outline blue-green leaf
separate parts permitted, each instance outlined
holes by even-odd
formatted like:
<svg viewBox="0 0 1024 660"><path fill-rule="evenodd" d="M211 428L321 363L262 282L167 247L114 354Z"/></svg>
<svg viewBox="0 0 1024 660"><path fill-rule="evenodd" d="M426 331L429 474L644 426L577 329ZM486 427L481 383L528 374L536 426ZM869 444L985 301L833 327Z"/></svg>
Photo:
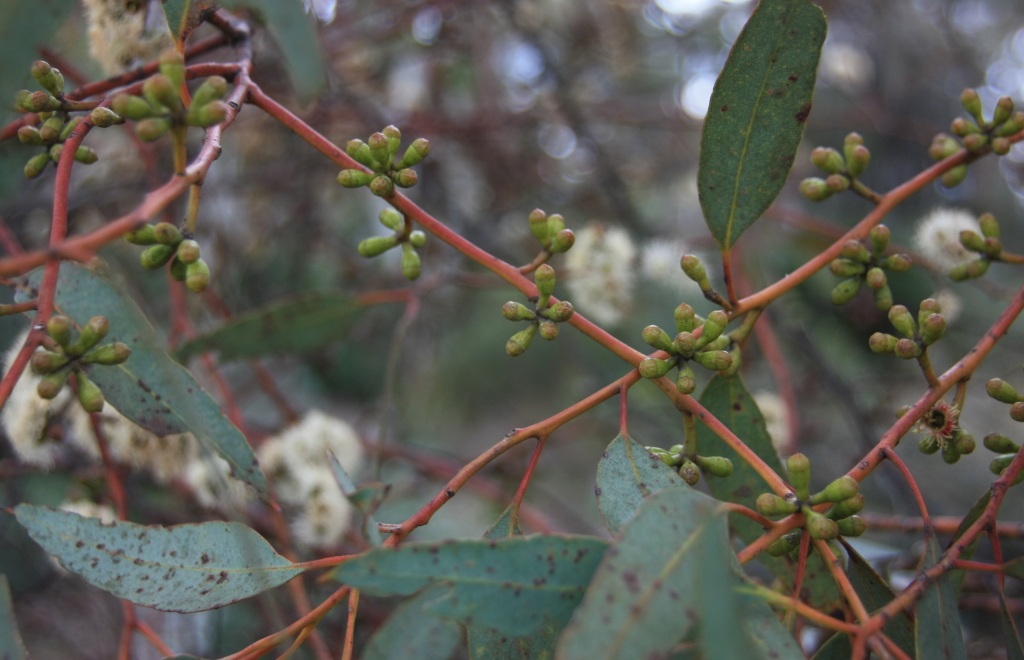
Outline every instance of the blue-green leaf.
<svg viewBox="0 0 1024 660"><path fill-rule="evenodd" d="M19 632L13 608L13 603L6 574L0 574L0 657L4 660L28 660L28 656Z"/></svg>
<svg viewBox="0 0 1024 660"><path fill-rule="evenodd" d="M646 497L667 488L688 487L677 472L626 435L620 435L608 445L598 464L596 493L599 509L612 533L617 533L635 513Z"/></svg>
<svg viewBox="0 0 1024 660"><path fill-rule="evenodd" d="M926 587L923 594L916 607L916 626L915 630L917 657L921 659L936 660L966 660L966 652L957 602L948 576L944 574ZM920 569L923 572L933 567L940 561L942 554L935 537L935 531L928 527L925 531L925 552Z"/></svg>
<svg viewBox="0 0 1024 660"><path fill-rule="evenodd" d="M453 621L430 614L424 607L427 603L447 596L450 588L444 585L436 585L426 589L414 597L399 605L369 639L361 655L361 660L447 660L461 643L462 633L460 626Z"/></svg>

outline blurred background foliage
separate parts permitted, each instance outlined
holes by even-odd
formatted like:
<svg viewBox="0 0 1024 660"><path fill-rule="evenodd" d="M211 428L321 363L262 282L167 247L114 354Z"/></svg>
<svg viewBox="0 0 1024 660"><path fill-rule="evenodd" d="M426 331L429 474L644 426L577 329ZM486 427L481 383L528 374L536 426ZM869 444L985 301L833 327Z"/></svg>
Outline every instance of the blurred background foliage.
<svg viewBox="0 0 1024 660"><path fill-rule="evenodd" d="M507 262L527 264L538 250L526 217L535 206L565 215L568 228L633 243L636 255L611 273L627 303L601 319L615 336L644 350L639 331L651 322L671 329L673 309L684 300L705 315L711 308L676 265L684 252L701 254L719 289L721 268L697 203L696 172L701 126L713 83L755 2L739 0L416 2L314 2L328 83L316 99L301 105L287 74L277 37L257 29L254 80L338 145L396 124L408 140L425 136L432 145L411 198L456 231ZM423 254L422 308L399 344L395 340L401 305L374 306L328 346L303 354L268 356L265 360L294 409L323 408L354 423L369 443L381 435L402 452L465 463L512 429L543 420L627 372L628 366L570 328L513 360L502 348L516 328L500 316L502 302L524 298L439 240L429 238ZM1014 0L821 1L829 23L813 108L790 181L768 214L742 237L735 251L746 293L778 280L823 249L871 208L869 202L848 193L814 205L797 194L797 182L816 173L807 158L815 145L839 147L846 132L859 131L874 156L862 181L883 193L927 167L930 138L963 112L957 99L963 87L977 87L988 113L1000 95L1024 98L1024 6ZM224 134L223 153L206 180L197 238L212 269L212 287L232 311L243 312L301 293L341 291L356 294L405 286L395 252L368 261L355 252L359 240L382 232L375 218L385 203L364 189L346 191L334 182L338 170L298 138L250 106ZM896 409L917 399L926 386L915 364L869 352L868 336L892 329L864 291L843 308L830 303L836 278L825 270L776 302L767 314L790 373L800 412L791 438L784 421L772 428L778 442L813 459L815 485L822 486L858 461L893 421ZM537 514L524 528L605 535L593 495L594 470L603 449L618 433L618 401L613 399L557 431L548 443L525 501ZM99 163L76 168L71 195L71 233L87 232L128 211L171 172L169 142L138 148L123 130L90 133ZM1024 252L1024 146L1004 158L980 160L955 190L931 185L887 216L894 242L911 250L917 221L938 205L996 214L1008 251ZM105 657L104 644L116 643L117 605L68 578L47 585L42 564L12 585L22 600L27 637L66 636L61 657ZM896 302L915 310L921 299L941 293L960 305L931 360L941 373L978 341L1024 278L1015 268L995 263L983 281L957 284L928 267L890 277ZM507 504L529 459L532 443L524 443L477 476L485 493L466 489L413 538L479 537ZM992 480L983 448L952 466L916 450L916 437L908 437L901 454L919 479L932 514L963 516ZM45 246L51 210L52 172L32 181L20 177L26 155L10 140L0 145L0 213L27 249ZM997 376L1020 387L1024 332L1014 327L974 377L961 422L977 439L995 430L1020 440L1004 406L985 397L980 384ZM156 326L166 334L170 320L165 274L141 270L136 247L118 241L101 252L109 274L128 288ZM70 489L100 478L94 467L49 474L25 470L1 448L2 502L58 503ZM409 456L386 460L382 478L394 486L377 519L400 523L443 485L446 475ZM683 440L679 415L654 386L642 381L630 391L630 432L641 444L667 447ZM103 75L89 57L83 13L71 2L52 35L29 47L28 62L44 51L93 80ZM180 488L168 492L135 475L129 483L135 513L146 522L175 523L207 517ZM221 365L241 405L254 445L285 423L256 384L248 365L240 362ZM199 647L218 654L244 645L243 608L257 609L268 631L291 616L267 596L204 617L219 632ZM908 583L919 552L912 535L869 531L862 548L891 569L897 587ZM885 464L863 486L870 512L916 515L916 506L896 470ZM1003 657L998 624L982 598L964 612L971 658ZM64 605L57 627L44 623L65 595L106 602L107 615L84 609L78 627L92 616L96 647L74 648ZM743 377L754 394L777 394L777 383L755 339L744 354ZM0 570L29 566L24 543L4 513ZM558 295L600 315L601 301L573 296L573 274L557 256ZM222 322L209 299L189 295L189 314L202 330ZM15 2L0 8L0 32L46 13ZM1000 512L1005 520L1024 520L1023 499L1013 492ZM398 356L393 396L384 397L386 363L391 350ZM966 597L992 586L974 573L965 584ZM6 318L0 332L8 343L25 322ZM368 600L366 620L381 619L389 604ZM3 94L27 84L5 68ZM762 397L766 416L781 421L780 405ZM1024 612L1024 589L1010 580L1009 593ZM157 158L159 178L146 175L145 154ZM1007 559L1024 552L1024 544L1006 542ZM200 59L229 59L224 50Z"/></svg>

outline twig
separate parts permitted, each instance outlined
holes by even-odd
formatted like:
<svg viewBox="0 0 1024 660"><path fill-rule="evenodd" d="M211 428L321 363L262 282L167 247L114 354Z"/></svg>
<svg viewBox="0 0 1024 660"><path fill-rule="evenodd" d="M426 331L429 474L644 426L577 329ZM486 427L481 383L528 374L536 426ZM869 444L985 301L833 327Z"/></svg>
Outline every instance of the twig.
<svg viewBox="0 0 1024 660"><path fill-rule="evenodd" d="M906 465L893 449L889 448L883 448L880 451L902 474L912 492L921 513L925 527L931 527L930 519L923 496L914 477Z"/></svg>
<svg viewBox="0 0 1024 660"><path fill-rule="evenodd" d="M354 629L358 609L359 595L360 593L358 589L353 589L349 596L348 614L342 660L351 660L354 646Z"/></svg>

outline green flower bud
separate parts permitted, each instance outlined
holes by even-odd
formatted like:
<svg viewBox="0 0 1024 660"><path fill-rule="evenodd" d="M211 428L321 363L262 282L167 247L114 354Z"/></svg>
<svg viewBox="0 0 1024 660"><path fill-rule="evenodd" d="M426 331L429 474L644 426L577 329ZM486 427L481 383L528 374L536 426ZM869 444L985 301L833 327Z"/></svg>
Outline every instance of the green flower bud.
<svg viewBox="0 0 1024 660"><path fill-rule="evenodd" d="M414 170L406 168L398 171L393 178L395 184L403 188L410 188L416 185L418 181L418 175Z"/></svg>
<svg viewBox="0 0 1024 660"><path fill-rule="evenodd" d="M109 322L105 317L97 316L91 318L82 328L76 342L66 348L67 353L72 356L81 356L99 343L106 335L109 330Z"/></svg>
<svg viewBox="0 0 1024 660"><path fill-rule="evenodd" d="M126 361L131 353L131 349L124 343L118 342L98 347L84 354L79 361L83 364L97 364L109 366L120 364Z"/></svg>
<svg viewBox="0 0 1024 660"><path fill-rule="evenodd" d="M699 325L696 314L692 307L685 303L681 303L674 312L674 316L676 327L679 332L691 332Z"/></svg>
<svg viewBox="0 0 1024 660"><path fill-rule="evenodd" d="M1000 475L1010 464L1016 456L1015 452L1014 454L1008 454L1000 456L993 460L990 464L990 469L993 474Z"/></svg>
<svg viewBox="0 0 1024 660"><path fill-rule="evenodd" d="M27 162L23 170L25 178L30 179L34 178L40 175L50 161L50 157L49 153L43 153L30 158Z"/></svg>
<svg viewBox="0 0 1024 660"><path fill-rule="evenodd" d="M545 320L540 323L539 332L541 337L547 340L552 340L556 338L560 332L557 324L550 320Z"/></svg>
<svg viewBox="0 0 1024 660"><path fill-rule="evenodd" d="M1015 105L1013 99L1008 96L1003 96L997 101L993 116L992 123L993 126L998 126L1009 120L1013 113Z"/></svg>
<svg viewBox="0 0 1024 660"><path fill-rule="evenodd" d="M946 320L939 314L931 314L922 326L922 345L928 346L936 342L943 336L946 326Z"/></svg>
<svg viewBox="0 0 1024 660"><path fill-rule="evenodd" d="M387 236L385 237L374 237L366 239L360 242L357 249L360 255L368 258L377 256L399 244L399 240L397 236Z"/></svg>
<svg viewBox="0 0 1024 660"><path fill-rule="evenodd" d="M346 153L359 163L373 170L377 170L378 166L374 159L369 147L363 141L356 139L352 139L346 145Z"/></svg>
<svg viewBox="0 0 1024 660"><path fill-rule="evenodd" d="M910 269L912 262L908 254L895 254L889 256L879 264L883 268L898 273L906 272Z"/></svg>
<svg viewBox="0 0 1024 660"><path fill-rule="evenodd" d="M428 140L421 138L414 141L407 149L401 161L395 167L399 169L408 168L419 164L429 153L430 149L430 145Z"/></svg>
<svg viewBox="0 0 1024 660"><path fill-rule="evenodd" d="M1013 144L1010 140L1004 137L997 137L992 140L992 152L1000 156L1008 154L1012 148Z"/></svg>
<svg viewBox="0 0 1024 660"><path fill-rule="evenodd" d="M162 53L159 59L159 67L160 73L167 77L179 90L185 81L184 56L175 50L169 50Z"/></svg>
<svg viewBox="0 0 1024 660"><path fill-rule="evenodd" d="M394 185L392 180L388 176L378 175L370 181L369 188L374 195L381 197L385 197L392 194L394 190Z"/></svg>
<svg viewBox="0 0 1024 660"><path fill-rule="evenodd" d="M963 182L967 175L968 171L968 167L966 164L962 164L950 169L941 176L941 181L944 186L948 188L953 188Z"/></svg>
<svg viewBox="0 0 1024 660"><path fill-rule="evenodd" d="M971 230L964 230L960 232L959 239L963 246L970 250L977 252L982 252L985 247L984 243L985 239L982 236Z"/></svg>
<svg viewBox="0 0 1024 660"><path fill-rule="evenodd" d="M1000 228L998 222L992 213L983 213L978 219L984 238L1000 238Z"/></svg>
<svg viewBox="0 0 1024 660"><path fill-rule="evenodd" d="M62 347L66 348L71 343L72 331L72 326L69 319L61 315L56 315L51 317L47 323L47 334Z"/></svg>
<svg viewBox="0 0 1024 660"><path fill-rule="evenodd" d="M392 161L399 151L401 140L401 133L399 129L393 125L389 125L383 129L382 133L388 138L388 146Z"/></svg>
<svg viewBox="0 0 1024 660"><path fill-rule="evenodd" d="M48 92L54 96L59 98L63 93L64 82L62 76L45 61L40 60L34 62L31 68L31 73L34 79Z"/></svg>
<svg viewBox="0 0 1024 660"><path fill-rule="evenodd" d="M894 349L894 354L903 359L914 359L921 355L923 349L914 339L904 338L898 340Z"/></svg>
<svg viewBox="0 0 1024 660"><path fill-rule="evenodd" d="M531 232L537 240L541 242L544 247L547 247L549 240L547 217L545 212L539 208L534 210L529 214L528 218L530 225Z"/></svg>
<svg viewBox="0 0 1024 660"><path fill-rule="evenodd" d="M835 504L827 513L828 517L834 520L840 520L860 512L864 507L865 500L863 495L859 493L853 497L841 501Z"/></svg>
<svg viewBox="0 0 1024 660"><path fill-rule="evenodd" d="M763 493L756 499L756 508L762 515L771 516L787 515L795 512L799 510L797 504L786 500L773 493Z"/></svg>
<svg viewBox="0 0 1024 660"><path fill-rule="evenodd" d="M839 174L833 174L826 178L826 185L831 192L836 193L846 191L850 185L850 181L846 176Z"/></svg>
<svg viewBox="0 0 1024 660"><path fill-rule="evenodd" d="M697 384L694 373L691 368L687 363L683 363L680 367L678 372L676 384L678 391L683 394L688 395L692 394L696 389Z"/></svg>
<svg viewBox="0 0 1024 660"><path fill-rule="evenodd" d="M901 305L895 305L889 310L888 317L893 326L905 336L912 337L916 334L916 326L913 317L905 306Z"/></svg>
<svg viewBox="0 0 1024 660"><path fill-rule="evenodd" d="M831 540L837 538L840 532L838 524L834 521L829 519L823 515L816 512L808 507L804 507L803 511L807 519L806 528L808 533L813 539L824 540Z"/></svg>
<svg viewBox="0 0 1024 660"><path fill-rule="evenodd" d="M42 125L39 130L40 137L45 144L52 144L58 141L62 130L64 127L64 121L60 116L54 115L47 119Z"/></svg>
<svg viewBox="0 0 1024 660"><path fill-rule="evenodd" d="M140 256L140 260L143 267L150 270L155 270L160 268L166 264L175 254L175 249L172 245L156 244L146 249Z"/></svg>
<svg viewBox="0 0 1024 660"><path fill-rule="evenodd" d="M922 326L930 315L941 313L941 305L938 300L932 298L928 298L921 301L919 305L918 322Z"/></svg>
<svg viewBox="0 0 1024 660"><path fill-rule="evenodd" d="M871 259L871 255L865 246L856 240L852 239L845 242L842 248L841 254L843 258L864 264L870 263Z"/></svg>
<svg viewBox="0 0 1024 660"><path fill-rule="evenodd" d="M667 450L669 454L677 454L682 455L684 447L681 443L673 445ZM680 462L681 464L681 459Z"/></svg>
<svg viewBox="0 0 1024 660"><path fill-rule="evenodd" d="M176 255L178 260L185 264L193 263L200 258L200 246L197 241L191 239L187 239L181 241L177 248Z"/></svg>
<svg viewBox="0 0 1024 660"><path fill-rule="evenodd" d="M924 454L929 455L936 453L941 447L940 443L935 438L930 435L920 438L918 445L919 451Z"/></svg>
<svg viewBox="0 0 1024 660"><path fill-rule="evenodd" d="M105 401L101 391L88 377L83 371L76 371L75 376L78 386L78 397L81 404L87 412L94 413L102 411Z"/></svg>
<svg viewBox="0 0 1024 660"><path fill-rule="evenodd" d="M203 258L187 265L185 282L187 287L195 293L201 293L208 287L210 279L210 270Z"/></svg>
<svg viewBox="0 0 1024 660"><path fill-rule="evenodd" d="M426 234L422 231L416 230L409 233L409 242L413 247L417 248L421 248L425 245L426 241Z"/></svg>
<svg viewBox="0 0 1024 660"><path fill-rule="evenodd" d="M827 502L831 502L836 503L853 497L858 494L859 486L858 482L848 475L844 475L831 483L824 489L807 500L810 505L815 506Z"/></svg>
<svg viewBox="0 0 1024 660"><path fill-rule="evenodd" d="M502 312L505 318L511 321L534 320L537 315L523 304L513 301L509 301L503 305Z"/></svg>
<svg viewBox="0 0 1024 660"><path fill-rule="evenodd" d="M703 352L707 352L724 350L728 350L728 349L732 343L732 341L728 335L723 334L700 349Z"/></svg>
<svg viewBox="0 0 1024 660"><path fill-rule="evenodd" d="M227 82L222 76L211 76L204 81L196 90L192 96L192 102L190 109L204 106L210 102L223 99L227 92Z"/></svg>
<svg viewBox="0 0 1024 660"><path fill-rule="evenodd" d="M130 243L138 245L152 245L158 242L155 230L152 225L144 224L139 226L134 230L128 232L123 235L124 240Z"/></svg>
<svg viewBox="0 0 1024 660"><path fill-rule="evenodd" d="M347 188L355 188L367 185L375 179L375 175L358 170L342 170L339 174L337 178L338 183Z"/></svg>
<svg viewBox="0 0 1024 660"><path fill-rule="evenodd" d="M841 535L849 537L857 537L862 535L866 531L867 526L864 520L858 516L851 516L837 521L838 528Z"/></svg>
<svg viewBox="0 0 1024 660"><path fill-rule="evenodd" d="M710 290L711 286L704 267L699 258L693 255L686 255L681 258L680 263L683 271L688 277L699 285L702 291L706 292Z"/></svg>
<svg viewBox="0 0 1024 660"><path fill-rule="evenodd" d="M844 280L834 287L831 294L831 298L834 305L843 305L850 302L857 292L863 280L859 277L855 277Z"/></svg>
<svg viewBox="0 0 1024 660"><path fill-rule="evenodd" d="M403 252L401 263L401 268L403 275L410 280L415 280L421 275L421 261L419 256L414 247L409 242L401 243Z"/></svg>
<svg viewBox="0 0 1024 660"><path fill-rule="evenodd" d="M728 458L717 456L704 457L696 455L693 459L695 463L705 471L719 478L728 478L733 472L733 464Z"/></svg>
<svg viewBox="0 0 1024 660"><path fill-rule="evenodd" d="M983 442L984 446L991 451L1000 454L1014 454L1019 451L1020 446L1012 440L1006 436L998 433L990 433L984 437Z"/></svg>
<svg viewBox="0 0 1024 660"><path fill-rule="evenodd" d="M681 465L684 459L677 453L662 451L657 454L658 458L666 465L670 467L677 467Z"/></svg>
<svg viewBox="0 0 1024 660"><path fill-rule="evenodd" d="M877 291L887 286L887 279L883 269L876 267L869 270L866 275L865 280L869 287Z"/></svg>
<svg viewBox="0 0 1024 660"><path fill-rule="evenodd" d="M949 442L943 447L942 456L943 460L948 464L955 464L960 460L961 454L953 443Z"/></svg>
<svg viewBox="0 0 1024 660"><path fill-rule="evenodd" d="M651 347L673 354L677 352L668 334L659 327L655 325L649 325L642 330L642 339Z"/></svg>
<svg viewBox="0 0 1024 660"><path fill-rule="evenodd" d="M717 371L726 371L732 366L733 358L728 352L719 350L711 352L699 352L694 354L692 359L702 366L710 370Z"/></svg>
<svg viewBox="0 0 1024 660"><path fill-rule="evenodd" d="M547 220L547 227L548 235L553 241L555 236L559 233L565 230L565 224L564 217L559 214L551 214Z"/></svg>
<svg viewBox="0 0 1024 660"><path fill-rule="evenodd" d="M192 106L185 116L185 122L190 125L202 128L208 128L224 121L229 113L229 107L227 103L219 100L215 100L201 106Z"/></svg>
<svg viewBox="0 0 1024 660"><path fill-rule="evenodd" d="M90 114L90 120L93 125L100 128L104 128L119 124L123 124L125 119L110 109L105 107L96 107Z"/></svg>
<svg viewBox="0 0 1024 660"><path fill-rule="evenodd" d="M554 268L547 264L542 264L535 272L535 283L540 295L545 298L553 294L556 280Z"/></svg>
<svg viewBox="0 0 1024 660"><path fill-rule="evenodd" d="M1004 403L1011 404L1019 402L1024 400L1009 383L997 378L989 380L986 384L986 392L992 398Z"/></svg>
<svg viewBox="0 0 1024 660"><path fill-rule="evenodd" d="M180 86L176 86L168 77L162 74L156 74L144 82L142 91L145 99L155 108L163 108L175 112L181 109Z"/></svg>
<svg viewBox="0 0 1024 660"><path fill-rule="evenodd" d="M65 123L58 137L58 141L63 142L69 138L74 130L84 121L84 116L77 116Z"/></svg>
<svg viewBox="0 0 1024 660"><path fill-rule="evenodd" d="M378 217L381 224L387 228L397 232L402 230L404 227L404 219L398 212L390 208L385 208L380 213Z"/></svg>
<svg viewBox="0 0 1024 660"><path fill-rule="evenodd" d="M951 442L957 451L962 455L970 455L976 448L976 442L973 437L973 436L958 428L954 432L953 437Z"/></svg>
<svg viewBox="0 0 1024 660"><path fill-rule="evenodd" d="M60 392L71 371L68 369L63 369L49 374L43 377L37 385L37 393L41 398L48 399L54 399Z"/></svg>
<svg viewBox="0 0 1024 660"><path fill-rule="evenodd" d="M566 252L574 245L575 239L574 233L568 229L563 229L556 234L551 241L549 249L551 252L556 254Z"/></svg>
<svg viewBox="0 0 1024 660"><path fill-rule="evenodd" d="M554 305L541 311L542 316L558 323L567 321L574 315L574 309L571 303L567 301L560 301Z"/></svg>
<svg viewBox="0 0 1024 660"><path fill-rule="evenodd" d="M899 340L894 336L878 332L875 332L869 339L869 346L873 353L884 354L893 353Z"/></svg>
<svg viewBox="0 0 1024 660"><path fill-rule="evenodd" d="M18 129L17 135L20 142L31 146L42 146L44 143L39 130L33 126L23 126Z"/></svg>
<svg viewBox="0 0 1024 660"><path fill-rule="evenodd" d="M886 284L874 292L874 301L876 308L882 311L887 311L893 304L894 300L890 287Z"/></svg>
<svg viewBox="0 0 1024 660"><path fill-rule="evenodd" d="M181 232L172 224L165 222L160 222L153 227L154 233L158 242L170 246L177 246L183 239Z"/></svg>
<svg viewBox="0 0 1024 660"><path fill-rule="evenodd" d="M848 278L865 272L866 266L862 263L841 257L832 260L829 267L832 274L838 277Z"/></svg>
<svg viewBox="0 0 1024 660"><path fill-rule="evenodd" d="M138 121L136 125L136 132L139 138L145 142L151 142L160 138L170 130L171 123L168 119L160 118L150 118Z"/></svg>
<svg viewBox="0 0 1024 660"><path fill-rule="evenodd" d="M685 460L679 468L679 474L689 486L694 486L699 482L700 472L698 466L689 460Z"/></svg>
<svg viewBox="0 0 1024 660"><path fill-rule="evenodd" d="M45 112L53 112L61 109L62 105L60 101L46 92L40 91L30 93L26 96L21 96L21 107L30 112L34 112L38 113Z"/></svg>
<svg viewBox="0 0 1024 660"><path fill-rule="evenodd" d="M696 351L697 339L689 332L680 332L673 340L673 346L676 352L688 359Z"/></svg>
<svg viewBox="0 0 1024 660"><path fill-rule="evenodd" d="M139 97L127 94L119 94L112 99L111 108L117 115L136 121L162 116L164 112L153 107L145 100Z"/></svg>
<svg viewBox="0 0 1024 660"><path fill-rule="evenodd" d="M522 354L526 351L538 329L538 324L533 323L523 330L513 335L508 341L506 345L506 353L510 356L514 357Z"/></svg>
<svg viewBox="0 0 1024 660"><path fill-rule="evenodd" d="M982 103L976 90L969 88L965 88L961 95L960 100L963 106L970 114L976 118L979 123L984 121L982 107Z"/></svg>
<svg viewBox="0 0 1024 660"><path fill-rule="evenodd" d="M949 277L955 281L963 281L974 278L980 277L986 273L989 267L990 263L988 259L983 258L968 263L955 266L950 270Z"/></svg>
<svg viewBox="0 0 1024 660"><path fill-rule="evenodd" d="M765 548L765 552L772 557L782 557L799 547L802 533L801 530L784 535Z"/></svg>
<svg viewBox="0 0 1024 660"><path fill-rule="evenodd" d="M63 149L63 144L58 143L54 145L50 148L49 153L50 160L56 164L59 164Z"/></svg>
<svg viewBox="0 0 1024 660"><path fill-rule="evenodd" d="M725 377L731 377L738 371L741 365L741 348L739 344L736 344L732 350L727 353L729 356L731 361L729 366L723 370L719 370L719 374ZM727 338L723 336L713 343Z"/></svg>
<svg viewBox="0 0 1024 660"><path fill-rule="evenodd" d="M963 142L964 147L971 153L979 153L988 143L988 136L983 134L971 134L964 137Z"/></svg>
<svg viewBox="0 0 1024 660"><path fill-rule="evenodd" d="M63 353L56 353L44 350L40 350L33 353L30 362L33 371L39 374L48 374L61 368L69 362L71 357Z"/></svg>
<svg viewBox="0 0 1024 660"><path fill-rule="evenodd" d="M972 134L978 134L982 130L972 120L959 117L951 121L951 132L955 135L962 137Z"/></svg>
<svg viewBox="0 0 1024 660"><path fill-rule="evenodd" d="M982 252L990 256L997 257L1002 253L1003 248L1000 239L994 237L984 238L983 248Z"/></svg>
<svg viewBox="0 0 1024 660"><path fill-rule="evenodd" d="M722 335L728 322L728 316L723 310L715 310L709 314L703 325L702 335L697 339L696 346L697 350L702 349Z"/></svg>
<svg viewBox="0 0 1024 660"><path fill-rule="evenodd" d="M86 165L95 163L98 159L98 155L90 147L80 146L75 153L75 161Z"/></svg>
<svg viewBox="0 0 1024 660"><path fill-rule="evenodd" d="M370 136L367 143L374 159L379 166L379 172L385 172L390 170L392 162L392 158L389 147L387 136L378 132Z"/></svg>
<svg viewBox="0 0 1024 660"><path fill-rule="evenodd" d="M852 151L851 156L848 160L849 175L855 178L861 175L866 168L870 160L871 155L869 150L863 146L857 146Z"/></svg>
<svg viewBox="0 0 1024 660"><path fill-rule="evenodd" d="M1024 128L1024 112L1017 111L1001 126L996 129L994 133L997 137L1008 137L1018 132Z"/></svg>
<svg viewBox="0 0 1024 660"><path fill-rule="evenodd" d="M640 373L644 378L651 379L659 378L665 376L675 365L675 360L665 360L649 357L642 360L638 368Z"/></svg>
<svg viewBox="0 0 1024 660"><path fill-rule="evenodd" d="M791 484L798 499L805 500L809 497L810 472L811 468L809 459L801 453L796 453L788 458L787 463Z"/></svg>
<svg viewBox="0 0 1024 660"><path fill-rule="evenodd" d="M869 231L869 238L871 242L873 256L880 257L887 248L891 238L891 233L888 227L884 225L877 225Z"/></svg>
<svg viewBox="0 0 1024 660"><path fill-rule="evenodd" d="M826 181L817 177L813 177L802 180L799 186L799 191L803 196L812 201L823 201L833 194L832 190L828 187Z"/></svg>
<svg viewBox="0 0 1024 660"><path fill-rule="evenodd" d="M169 270L169 274L174 281L183 282L187 279L187 264L183 263L176 255L170 260Z"/></svg>
<svg viewBox="0 0 1024 660"><path fill-rule="evenodd" d="M824 147L818 147L812 150L810 158L812 163L820 169L831 174L835 174L843 171L845 167L843 156L833 149Z"/></svg>

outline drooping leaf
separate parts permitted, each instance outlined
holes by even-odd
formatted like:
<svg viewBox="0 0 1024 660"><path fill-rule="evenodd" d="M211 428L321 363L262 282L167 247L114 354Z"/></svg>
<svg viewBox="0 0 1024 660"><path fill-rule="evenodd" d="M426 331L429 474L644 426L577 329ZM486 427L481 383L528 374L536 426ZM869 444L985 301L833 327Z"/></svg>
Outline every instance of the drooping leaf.
<svg viewBox="0 0 1024 660"><path fill-rule="evenodd" d="M1016 624L1008 608L1003 590L999 588L999 593L1002 625L1005 639L1006 652L1007 660L1024 660L1024 646L1022 646Z"/></svg>
<svg viewBox="0 0 1024 660"><path fill-rule="evenodd" d="M200 25L207 15L216 9L215 4L209 0L165 0L162 6L172 36L177 44L185 41L194 29Z"/></svg>
<svg viewBox="0 0 1024 660"><path fill-rule="evenodd" d="M490 628L511 636L527 636L539 629L548 617L559 626L572 614L607 546L606 542L596 538L552 535L536 535L529 538L466 540L436 543L410 543L397 548L376 548L335 568L332 575L335 580L374 595L409 595L431 584L446 582L454 587L450 597L428 603L427 610L435 614Z"/></svg>
<svg viewBox="0 0 1024 660"><path fill-rule="evenodd" d="M864 558L851 547L846 545L849 558L849 566L847 573L852 586L867 610L874 613L896 598L894 592ZM914 621L904 612L900 612L887 623L883 630L904 652L911 656L915 654ZM824 644L814 656L814 660L849 660L852 652L849 636L844 633L837 633Z"/></svg>
<svg viewBox="0 0 1024 660"><path fill-rule="evenodd" d="M708 384L700 396L700 403L738 437L780 476L785 474L766 430L762 414L739 376L728 378L716 375ZM707 482L714 497L725 501L736 502L756 510L757 495L771 490L757 472L730 447L705 425L698 423L698 452L703 455L727 457L732 461L734 468L732 475L726 478L708 477ZM839 591L817 553L808 556L803 586L807 593L809 602L821 610L839 601ZM793 584L796 571L795 563L785 557L773 558L763 552L758 558L772 573L788 584ZM744 542L751 543L765 531L755 522L739 514L729 514L729 524Z"/></svg>
<svg viewBox="0 0 1024 660"><path fill-rule="evenodd" d="M195 355L208 351L217 351L221 361L285 352L298 353L309 351L341 339L365 307L350 296L338 293L308 294L309 295L274 302L262 308L238 315L211 332L198 336L183 344L174 355L183 362Z"/></svg>
<svg viewBox="0 0 1024 660"><path fill-rule="evenodd" d="M916 607L916 619L915 636L917 657L932 660L967 660L956 596L946 575L943 575L926 587ZM929 528L925 530L925 551L920 570L922 572L933 567L940 561L942 554L936 539L934 530Z"/></svg>
<svg viewBox="0 0 1024 660"><path fill-rule="evenodd" d="M447 660L461 643L462 634L460 626L453 621L428 613L424 606L431 601L447 596L451 588L444 585L435 585L424 590L395 609L388 618L373 634L367 642L361 656L361 660L406 660L412 658L419 660Z"/></svg>
<svg viewBox="0 0 1024 660"><path fill-rule="evenodd" d="M677 472L626 435L620 435L612 441L603 454L598 464L595 490L599 509L613 535L633 516L645 498L666 488L688 487Z"/></svg>
<svg viewBox="0 0 1024 660"><path fill-rule="evenodd" d="M7 576L0 573L0 657L4 660L28 660L28 656L19 632L13 608L13 604Z"/></svg>
<svg viewBox="0 0 1024 660"><path fill-rule="evenodd" d="M504 635L493 629L471 625L467 627L468 647L471 660L531 660L549 658L553 656L555 644L562 629L547 618L533 635L522 637ZM523 535L519 525L517 508L514 503L509 505L484 535L484 539L497 539Z"/></svg>
<svg viewBox="0 0 1024 660"><path fill-rule="evenodd" d="M699 199L707 224L723 252L729 251L739 237L770 205L786 182L810 111L819 57L828 26L822 11L808 0L761 0L738 38L714 87L702 133L698 175Z"/></svg>
<svg viewBox="0 0 1024 660"><path fill-rule="evenodd" d="M247 598L282 584L304 571L276 553L267 541L253 530L240 523L209 522L168 527L138 525L127 521L106 525L96 519L42 506L22 504L15 508L15 515L36 542L59 559L64 567L94 585L130 602L166 611L195 612L211 609Z"/></svg>
<svg viewBox="0 0 1024 660"><path fill-rule="evenodd" d="M131 299L108 280L90 270L65 262L60 268L55 301L55 311L68 317L79 329L94 315L108 318L110 330L103 342L123 342L133 350L127 362L116 366L88 365L84 367L90 378L99 386L108 402L130 420L160 436L191 431L204 446L213 450L229 464L233 476L250 484L261 497L267 498L266 482L253 451L243 435L224 415L214 399L200 387L191 374L156 345L155 332L142 312ZM42 276L41 268L21 278L17 301L34 299Z"/></svg>
<svg viewBox="0 0 1024 660"><path fill-rule="evenodd" d="M959 539L980 517L984 512L991 498L991 492L986 490L961 522L951 540L948 547L952 547ZM955 569L946 573L950 585L955 596L959 594L967 572L961 569ZM972 559L982 538L978 535L960 554L959 559L967 561Z"/></svg>

